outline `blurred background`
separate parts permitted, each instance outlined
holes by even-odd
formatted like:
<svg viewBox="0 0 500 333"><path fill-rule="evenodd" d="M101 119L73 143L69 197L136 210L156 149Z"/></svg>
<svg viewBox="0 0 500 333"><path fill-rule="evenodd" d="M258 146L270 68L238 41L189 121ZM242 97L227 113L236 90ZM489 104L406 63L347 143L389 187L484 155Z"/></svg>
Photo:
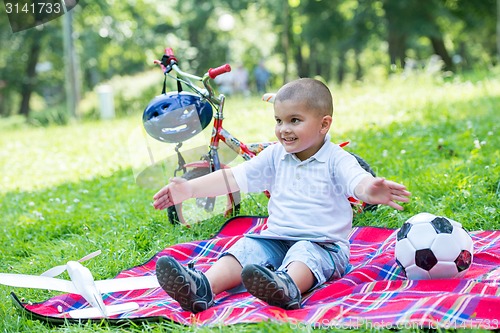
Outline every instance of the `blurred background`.
<svg viewBox="0 0 500 333"><path fill-rule="evenodd" d="M395 73L402 74L417 70L445 74L485 71L498 64L500 53L500 0L469 1L465 0L255 0L174 0L164 1L142 0L102 1L81 1L68 13L41 26L15 33L11 29L6 11L0 10L0 118L12 117L38 125L64 124L73 119L89 119L119 116L142 112L149 99L161 92L161 72L153 66L153 60L161 57L165 47L172 47L179 56L182 68L201 75L209 68L228 62L234 67L231 82L219 81L221 90L229 94L253 95L275 90L286 81L299 77L319 77L333 86L361 81L377 83ZM113 113L108 116L102 113L103 96L111 96Z"/></svg>

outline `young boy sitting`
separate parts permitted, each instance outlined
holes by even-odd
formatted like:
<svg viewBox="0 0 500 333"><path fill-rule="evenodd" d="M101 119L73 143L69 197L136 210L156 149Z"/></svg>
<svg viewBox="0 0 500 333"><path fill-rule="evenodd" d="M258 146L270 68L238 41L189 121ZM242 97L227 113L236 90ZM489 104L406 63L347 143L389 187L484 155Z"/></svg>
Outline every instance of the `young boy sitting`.
<svg viewBox="0 0 500 333"><path fill-rule="evenodd" d="M224 253L210 269L203 273L193 268L180 265L174 258L166 256L159 258L156 265L156 274L161 287L186 310L195 313L202 311L213 305L215 294L243 285L249 293L271 305L287 309L298 309L301 305L301 295L331 279L342 277L349 262L349 248L348 235L352 226L352 209L348 200L351 196L371 204L385 204L399 210L403 208L395 201L408 202L410 194L402 184L373 176L360 167L356 159L337 145L331 143L328 133L332 123L333 103L331 93L325 84L313 79L304 78L287 83L277 92L274 104L275 134L280 144L270 146L254 158L233 168L220 170L202 177L188 181L180 178L174 178L154 196L154 208L163 209L193 197L211 197L239 191L252 192L270 191L271 195L268 205L268 228L259 234L247 234Z"/></svg>

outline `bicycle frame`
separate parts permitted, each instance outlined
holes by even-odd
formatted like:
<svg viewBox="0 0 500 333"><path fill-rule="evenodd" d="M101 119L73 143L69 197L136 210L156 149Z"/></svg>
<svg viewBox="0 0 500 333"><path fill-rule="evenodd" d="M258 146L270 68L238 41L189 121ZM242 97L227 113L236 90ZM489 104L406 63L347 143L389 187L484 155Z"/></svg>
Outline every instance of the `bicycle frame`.
<svg viewBox="0 0 500 333"><path fill-rule="evenodd" d="M226 168L227 166L220 163L218 152L221 141L225 143L228 147L245 160L249 160L254 157L267 147L277 142L266 142L252 143L247 145L238 139L223 127L223 105L222 103L214 117L213 128L208 152L203 161L191 162L184 165L186 168L199 167L204 167L209 168L212 172L221 168ZM221 99L224 99L223 94Z"/></svg>
<svg viewBox="0 0 500 333"><path fill-rule="evenodd" d="M202 97L206 98L215 108L213 127L210 141L208 154L204 156L202 161L186 163L182 166L183 168L204 167L209 168L211 172L228 167L220 163L218 152L220 141L224 142L231 149L244 159L248 160L254 157L264 149L276 142L268 142L254 143L247 145L235 137L229 132L223 128L225 97L222 93L217 97L215 97L214 90L211 86L209 79L213 79L217 76L231 70L230 66L226 64L215 69L211 69L202 77L197 76L183 71L178 67L176 59L171 49L166 49L164 59L154 62L161 66L165 75L169 76L173 79L186 85ZM206 90L201 89L192 83L191 80L201 81ZM174 77L168 74L172 69L177 73L178 77Z"/></svg>

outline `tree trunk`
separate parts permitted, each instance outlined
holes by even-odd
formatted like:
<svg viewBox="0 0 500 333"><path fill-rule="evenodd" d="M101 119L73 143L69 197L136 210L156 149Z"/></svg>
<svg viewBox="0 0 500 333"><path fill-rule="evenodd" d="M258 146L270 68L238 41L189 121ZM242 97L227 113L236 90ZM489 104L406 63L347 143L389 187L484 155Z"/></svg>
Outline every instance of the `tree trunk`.
<svg viewBox="0 0 500 333"><path fill-rule="evenodd" d="M500 0L497 0L497 16L496 35L497 53L497 59L499 63L500 61Z"/></svg>
<svg viewBox="0 0 500 333"><path fill-rule="evenodd" d="M332 62L330 58L326 59L321 59L320 62L320 68L322 77L328 82L331 80L331 76ZM335 52L331 51L330 52L329 54L333 54Z"/></svg>
<svg viewBox="0 0 500 333"><path fill-rule="evenodd" d="M305 69L305 63L302 52L302 43L296 43L296 50L295 59L297 70L298 76L301 77L306 77L308 73Z"/></svg>
<svg viewBox="0 0 500 333"><path fill-rule="evenodd" d="M363 76L363 70L360 61L360 55L361 51L357 50L355 50L355 66L356 64L355 77L357 81L361 80Z"/></svg>
<svg viewBox="0 0 500 333"><path fill-rule="evenodd" d="M283 0L283 13L284 17L283 26L282 39L281 39L283 51L283 59L284 69L282 79L283 80L282 85L288 82L289 61L288 60L290 44L290 12L288 0Z"/></svg>
<svg viewBox="0 0 500 333"><path fill-rule="evenodd" d="M345 75L345 52L341 51L339 55L339 63L337 71L337 81L340 85L344 81Z"/></svg>
<svg viewBox="0 0 500 333"><path fill-rule="evenodd" d="M382 2L385 13L387 32L388 51L390 60L390 68L391 72L395 71L398 68L404 68L405 64L407 31L405 21L402 17L402 13L401 11L402 5L400 1L396 0L387 0Z"/></svg>
<svg viewBox="0 0 500 333"><path fill-rule="evenodd" d="M445 65L444 70L450 71L454 70L454 65L450 56L446 48L443 40L442 37L435 37L429 36L433 49L435 54L439 55L443 61Z"/></svg>
<svg viewBox="0 0 500 333"><path fill-rule="evenodd" d="M406 36L397 32L393 29L389 29L388 38L388 50L390 59L391 69L394 67L397 68L404 68L405 64L406 52Z"/></svg>
<svg viewBox="0 0 500 333"><path fill-rule="evenodd" d="M41 48L41 41L42 33L35 29L32 35L30 48L29 49L29 55L25 74L25 78L22 83L21 88L21 102L19 110L19 114L28 117L30 112L30 102L33 91L35 86L36 80L36 66L38 62L40 54Z"/></svg>

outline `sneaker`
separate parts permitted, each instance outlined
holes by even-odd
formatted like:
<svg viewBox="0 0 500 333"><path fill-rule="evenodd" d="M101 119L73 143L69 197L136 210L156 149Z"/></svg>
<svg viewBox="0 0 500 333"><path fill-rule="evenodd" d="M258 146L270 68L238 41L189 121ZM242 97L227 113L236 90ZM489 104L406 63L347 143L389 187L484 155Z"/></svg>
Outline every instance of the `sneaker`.
<svg viewBox="0 0 500 333"><path fill-rule="evenodd" d="M267 268L257 265L252 264L244 267L242 271L242 280L244 285L249 293L271 305L280 307L287 310L300 309L301 305L301 294L297 286L288 274L283 271L278 271L274 272Z"/></svg>
<svg viewBox="0 0 500 333"><path fill-rule="evenodd" d="M156 274L159 284L166 292L170 296L179 303L182 309L195 313L203 311L210 307L214 304L214 296L211 289L209 281L203 273L195 269L191 263L187 268L184 267L172 257L164 256L159 258L156 264Z"/></svg>

